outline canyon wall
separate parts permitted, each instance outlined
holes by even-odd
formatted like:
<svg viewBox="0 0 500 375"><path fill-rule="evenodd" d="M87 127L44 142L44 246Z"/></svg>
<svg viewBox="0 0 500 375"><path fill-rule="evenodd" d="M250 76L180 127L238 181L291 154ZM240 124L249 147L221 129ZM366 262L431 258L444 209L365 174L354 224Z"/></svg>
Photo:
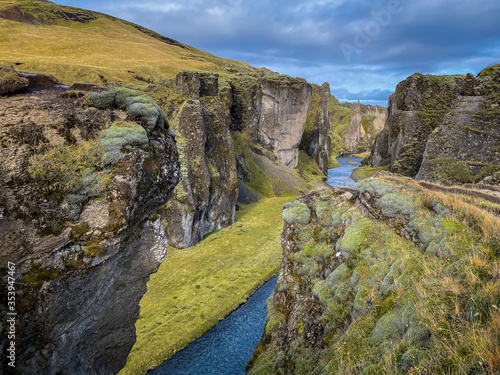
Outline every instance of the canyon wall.
<svg viewBox="0 0 500 375"><path fill-rule="evenodd" d="M120 89L91 93L54 86L48 89L37 90L0 99L1 135L0 150L0 261L3 281L7 281L8 262L15 265L16 359L15 369L8 366L6 357L2 358L3 373L36 374L115 374L122 368L135 340L135 322L139 316L139 302L145 292L149 275L157 270L165 257L168 241L156 209L167 202L180 178L180 169L174 137L169 134L164 114L150 98L137 91ZM6 318L6 288L2 288L2 320ZM0 347L5 349L10 342L3 330Z"/></svg>
<svg viewBox="0 0 500 375"><path fill-rule="evenodd" d="M329 117L331 124L331 136L332 150L334 150L337 156L339 152L360 153L370 149L375 139L384 127L387 119L387 108L378 106L367 105L359 103L339 103L337 99L332 97L330 101Z"/></svg>
<svg viewBox="0 0 500 375"><path fill-rule="evenodd" d="M485 69L475 77L471 75L443 76L423 75L416 73L398 85L394 94L389 98L388 107L389 113L388 124L376 140L372 149L371 160L372 165L379 165L390 158L391 171L407 176L450 184L476 182L500 170L500 101L498 97L500 86L500 64Z"/></svg>
<svg viewBox="0 0 500 375"><path fill-rule="evenodd" d="M180 72L174 80L166 80L148 87L145 91L156 99L165 111L177 136L184 181L176 187L173 199L159 211L171 245L181 249L197 244L207 233L233 224L238 196L245 204L247 197L256 200L263 189L258 180L274 177L271 189L266 193L279 195L288 191L295 195L307 190L304 181L293 172L299 165L299 153L302 148L320 167L320 174L326 174L328 162L328 103L330 91L327 82L322 86L312 85L301 79L269 73L263 70L260 75L238 77L222 81L217 74L194 72Z"/></svg>
<svg viewBox="0 0 500 375"><path fill-rule="evenodd" d="M441 373L445 367L448 373L496 373L500 368L496 356L498 349L498 312L493 301L499 301L498 276L498 235L500 220L489 212L493 203L478 208L483 204L476 191L463 189L450 198L449 192L441 193L440 186L428 184L423 187L411 179L398 179L390 174L364 181L351 188L314 191L285 206L283 212L284 226L282 236L283 260L273 296L269 299L265 331L252 359L247 366L248 374L385 374ZM498 200L492 193L489 197L499 210Z"/></svg>

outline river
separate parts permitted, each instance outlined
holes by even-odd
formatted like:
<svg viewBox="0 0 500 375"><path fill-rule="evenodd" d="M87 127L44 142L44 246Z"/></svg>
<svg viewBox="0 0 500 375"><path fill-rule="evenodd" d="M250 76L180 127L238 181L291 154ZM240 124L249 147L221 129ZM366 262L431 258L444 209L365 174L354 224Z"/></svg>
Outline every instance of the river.
<svg viewBox="0 0 500 375"><path fill-rule="evenodd" d="M347 158L337 158L337 161L342 165L336 168L329 169L328 173L328 177L326 183L333 187L345 186L349 186L351 187L355 185L355 181L351 179L351 175L354 169L358 168L362 158L353 158L349 157ZM355 165L351 164L347 162L355 163Z"/></svg>
<svg viewBox="0 0 500 375"><path fill-rule="evenodd" d="M245 364L251 359L264 330L266 313L267 314L266 301L273 292L277 278L273 278L248 299L246 303L241 306L204 335L155 369L149 372L148 375L245 375ZM356 183L350 178L352 171L359 166L361 159L357 158L336 158L342 166L328 170L328 176L326 183L334 187L343 186L352 186ZM348 161L357 164L355 165L349 164Z"/></svg>
<svg viewBox="0 0 500 375"><path fill-rule="evenodd" d="M246 363L251 359L264 330L267 310L266 301L275 289L276 277L266 283L241 306L204 335L155 369L149 372L148 375L244 375Z"/></svg>

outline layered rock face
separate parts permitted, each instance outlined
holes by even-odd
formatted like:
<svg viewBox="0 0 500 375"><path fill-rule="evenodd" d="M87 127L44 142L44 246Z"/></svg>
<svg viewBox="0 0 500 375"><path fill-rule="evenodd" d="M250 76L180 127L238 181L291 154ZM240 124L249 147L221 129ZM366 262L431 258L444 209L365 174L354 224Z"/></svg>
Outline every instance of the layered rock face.
<svg viewBox="0 0 500 375"><path fill-rule="evenodd" d="M427 184L425 188L410 179L398 179L389 175L359 182L354 189L314 191L284 206L283 217L285 222L282 236L283 258L274 295L269 299L265 333L248 368L248 374L432 374L442 372L444 367L448 373L495 373L500 370L496 355L498 350L499 316L495 303L500 297L497 268L500 221L489 212L491 204L482 209L470 197L477 196L477 191L462 189L451 199L448 192L442 195L442 187ZM490 197L498 210L498 198Z"/></svg>
<svg viewBox="0 0 500 375"><path fill-rule="evenodd" d="M150 88L154 96L166 95L169 99L163 99L163 105L175 131L179 134L178 142L183 173L183 182L177 186L174 198L159 211L171 245L182 249L194 245L210 232L232 224L239 191L238 183L243 192L240 197L244 202L248 197L259 198L243 184L259 177L250 173L246 158L250 158L256 174L263 170L274 170L284 182L276 182L276 190L282 189L282 185L291 186L294 194L303 185L289 168L297 168L300 145L316 161L323 173L327 172L328 160L328 138L329 126L328 115L329 85L314 86L314 100L312 95L313 87L304 80L281 76L243 77L220 83L217 74L193 72L180 72L175 80ZM239 152L235 155L234 139L246 138L246 142L239 142Z"/></svg>
<svg viewBox="0 0 500 375"><path fill-rule="evenodd" d="M308 84L304 79L282 76L268 77L264 75L260 77L251 77L234 79L230 82L232 99L231 108L231 129L238 131L248 130L253 141L273 152L277 159L285 166L291 168L297 168L298 162L299 146L309 154L317 163L321 170L326 171L324 167L328 159L329 142L326 135L329 131L328 110L330 90L328 82L320 86Z"/></svg>
<svg viewBox="0 0 500 375"><path fill-rule="evenodd" d="M384 127L387 119L387 108L376 106L366 105L359 103L340 103L332 96L330 107L330 115L331 129L334 134L331 135L333 144L332 149L339 151L346 151L350 153L355 153L364 152L372 147L374 140ZM341 141L335 140L336 134L340 135Z"/></svg>
<svg viewBox="0 0 500 375"><path fill-rule="evenodd" d="M36 374L115 374L122 368L135 340L135 322L139 315L139 302L146 289L146 283L151 273L156 272L166 253L167 238L155 210L169 199L181 176L175 140L167 132L168 124L148 126L152 113L146 114L144 102L152 105L144 95L134 91L117 92L137 104L130 113L109 107L105 110L95 108L86 92L50 89L0 99L1 132L0 155L0 236L2 279L6 283L6 266L10 261L16 265L16 366L13 373ZM2 294L2 319L6 320L5 301ZM3 372L13 370L3 361ZM5 330L2 334L2 344L8 341Z"/></svg>
<svg viewBox="0 0 500 375"><path fill-rule="evenodd" d="M176 93L182 93L183 98L172 126L179 136L178 141L183 178L182 183L177 186L173 199L159 211L171 245L180 248L189 247L199 242L205 234L233 224L238 193L238 182L234 146L230 131L230 119L229 108L224 103L219 95L217 75L200 73L180 72L176 78Z"/></svg>
<svg viewBox="0 0 500 375"><path fill-rule="evenodd" d="M308 115L305 129L301 144L301 148L305 150L310 157L314 160L322 172L326 175L328 174L328 165L330 150L330 143L329 134L330 130L329 109L329 102L331 95L329 83L325 82L321 87L314 84L312 86L312 103Z"/></svg>
<svg viewBox="0 0 500 375"><path fill-rule="evenodd" d="M353 152L366 150L370 148L376 136L384 127L387 116L387 109L383 107L366 105L357 103L350 106L354 111L350 117L348 126L342 138L349 152Z"/></svg>
<svg viewBox="0 0 500 375"><path fill-rule="evenodd" d="M439 181L448 184L474 182L491 175L500 168L500 125L499 121L500 105L498 97L500 90L500 67L496 65L484 70L475 77L471 75L463 76L436 76L415 74L399 84L395 92L389 99L389 114L388 125L376 141L372 150L371 163L377 165L387 158L391 157L391 171L420 179Z"/></svg>

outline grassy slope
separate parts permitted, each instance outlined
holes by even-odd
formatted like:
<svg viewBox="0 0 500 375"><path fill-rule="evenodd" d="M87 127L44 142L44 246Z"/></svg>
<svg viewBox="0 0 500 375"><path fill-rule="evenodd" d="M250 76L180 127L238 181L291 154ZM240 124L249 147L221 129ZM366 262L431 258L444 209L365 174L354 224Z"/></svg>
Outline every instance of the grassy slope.
<svg viewBox="0 0 500 375"><path fill-rule="evenodd" d="M147 370L157 366L204 333L248 298L251 292L277 273L281 258L280 234L282 230L281 210L284 203L291 201L296 197L262 199L259 203L244 207L237 213L236 224L213 234L195 247L185 250L169 249L167 257L157 273L152 275L148 286L148 290L141 302L141 315L136 324L137 332L137 341L128 358L127 365L119 374L144 374Z"/></svg>
<svg viewBox="0 0 500 375"><path fill-rule="evenodd" d="M128 23L112 17L97 14L97 18L87 23L83 23L60 20L51 25L34 25L0 18L0 63L11 65L15 63L23 63L15 69L55 75L62 83L71 84L76 81L83 81L100 84L124 82L144 86L148 81L152 82L162 78L173 77L180 70L196 70L217 72L223 74L237 70L241 72L256 70L246 63L219 58L206 52L184 45L184 48L166 43L140 31ZM48 14L55 9L76 12L76 8L59 6L35 2L41 11ZM16 1L0 1L0 11L13 3L31 3ZM26 5L25 11L30 8Z"/></svg>
<svg viewBox="0 0 500 375"><path fill-rule="evenodd" d="M358 182L358 181L372 177L375 173L385 171L389 171L390 169L390 164L385 166L372 167L368 166L362 167L355 169L351 175L351 177L354 181Z"/></svg>

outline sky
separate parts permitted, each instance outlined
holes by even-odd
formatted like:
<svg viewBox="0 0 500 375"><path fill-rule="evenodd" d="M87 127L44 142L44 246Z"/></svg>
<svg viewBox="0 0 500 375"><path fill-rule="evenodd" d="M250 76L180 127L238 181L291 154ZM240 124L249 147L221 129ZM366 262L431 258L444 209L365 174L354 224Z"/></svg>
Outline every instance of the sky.
<svg viewBox="0 0 500 375"><path fill-rule="evenodd" d="M124 0L117 1L105 0L55 0L57 4L74 6L102 12L142 25L166 36L221 57L243 61L257 67L264 67L280 73L303 78L318 84L329 81L332 93L341 101L360 101L367 104L387 106L387 99L398 83L415 72L426 74L476 74L486 67L500 62L500 0L494 0L250 0L144 0L140 1Z"/></svg>

